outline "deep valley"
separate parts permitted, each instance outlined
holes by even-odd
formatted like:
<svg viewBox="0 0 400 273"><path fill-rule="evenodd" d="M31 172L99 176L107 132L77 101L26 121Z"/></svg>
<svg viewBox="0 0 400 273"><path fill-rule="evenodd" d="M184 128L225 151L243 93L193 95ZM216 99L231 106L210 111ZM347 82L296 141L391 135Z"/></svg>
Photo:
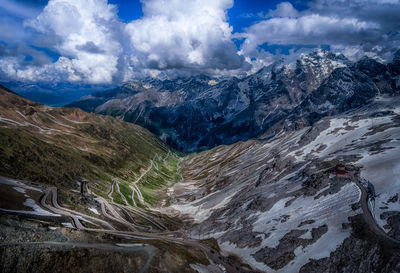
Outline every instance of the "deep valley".
<svg viewBox="0 0 400 273"><path fill-rule="evenodd" d="M4 87L0 88L0 272L332 272L400 272L400 51L388 65L366 57L356 62L351 62L341 55L320 50L301 57L295 64L287 65L276 63L242 79L232 78L219 81L206 75L174 80L151 79L128 83L110 91L95 93L65 107L55 108L27 100Z"/></svg>

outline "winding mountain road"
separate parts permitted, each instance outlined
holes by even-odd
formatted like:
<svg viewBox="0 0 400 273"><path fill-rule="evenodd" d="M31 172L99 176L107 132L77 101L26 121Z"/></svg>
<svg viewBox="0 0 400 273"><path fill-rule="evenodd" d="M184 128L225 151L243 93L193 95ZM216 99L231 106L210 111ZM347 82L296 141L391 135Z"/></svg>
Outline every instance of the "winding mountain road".
<svg viewBox="0 0 400 273"><path fill-rule="evenodd" d="M105 217L111 220L116 221L126 226L130 229L139 228L143 228L150 232L153 228L149 225L147 226L136 223L127 211L138 215L148 221L161 231L165 231L168 229L164 225L152 217L141 211L139 207L131 207L124 196L126 206L115 203L113 199L111 199L111 204L107 202L104 198L99 197L94 200L100 203L101 207L102 213ZM119 189L118 183L119 183L118 179L114 177L110 192L108 195L108 197L113 194L114 185L120 195L123 196ZM115 211L111 205L118 207L124 215L128 221L124 219ZM151 168L141 175L141 176L136 182L140 181L141 177L143 177ZM106 210L106 208L109 210L112 215L109 215ZM132 191L132 195L133 193L136 191ZM139 189L136 190L139 191Z"/></svg>
<svg viewBox="0 0 400 273"><path fill-rule="evenodd" d="M121 193L119 185L120 183L121 182L117 179L119 178L113 178L113 182L110 194L114 193L113 192L113 186L115 185L116 190L118 194L119 194L121 198L128 207L129 205L129 204L125 196ZM112 201L113 203L113 200Z"/></svg>
<svg viewBox="0 0 400 273"><path fill-rule="evenodd" d="M393 238L388 235L376 222L369 208L368 203L369 199L369 195L365 187L360 183L359 179L352 174L351 177L353 182L357 185L361 192L360 201L364 219L374 233L388 241L392 242L390 243L400 244L400 241Z"/></svg>
<svg viewBox="0 0 400 273"><path fill-rule="evenodd" d="M138 199L143 205L147 206L147 205L140 190L137 185L138 182L146 175L151 171L153 167L159 170L159 166L158 165L155 161L156 158L158 158L165 163L166 159L172 154L169 150L168 152L163 159L157 153L151 161L150 159L150 165L131 185L128 186L131 188L132 192L131 198L135 207L138 207L135 200L135 194L136 194Z"/></svg>
<svg viewBox="0 0 400 273"><path fill-rule="evenodd" d="M146 171L141 174L132 184L134 184L129 186L130 187L132 191L132 195L131 197L133 201L135 206L137 207L134 197L135 197L135 192L137 196L139 201L144 205L146 205L142 194L140 190L137 185L137 184L146 174L150 172L154 165L153 160L151 160L150 163L150 165Z"/></svg>
<svg viewBox="0 0 400 273"><path fill-rule="evenodd" d="M117 222L128 228L130 230L136 230L136 229L133 224L127 221L120 216L114 209L104 198L100 197L99 197L95 199L101 206L101 211L103 215L104 216L109 219L113 221ZM112 214L113 215L108 214L107 210Z"/></svg>
<svg viewBox="0 0 400 273"><path fill-rule="evenodd" d="M45 208L55 213L72 217L75 226L79 229L91 232L98 232L107 233L115 235L127 236L131 236L142 239L151 239L160 240L183 245L195 248L203 252L207 257L210 260L217 265L222 265L226 270L226 272L232 272L234 273L239 272L240 265L239 264L235 266L228 262L225 257L221 255L216 251L205 245L193 239L181 238L184 237L181 232L170 232L152 233L140 232L135 230L129 231L122 231L114 229L99 229L87 228L83 226L77 216L78 215L84 218L90 219L94 221L99 220L98 222L103 222L102 220L59 206L57 200L57 189L53 187L46 189L45 193L39 203ZM97 199L100 203L102 208L102 213L111 220L126 224L127 222L112 209L114 212L112 216L107 213L106 206L109 210L111 206L107 201L100 197ZM47 204L46 201L50 194L52 197L51 199L52 205ZM84 245L77 243L67 243L78 247L82 247ZM60 244L57 242L43 242L43 244ZM92 244L96 249L97 245L103 245L101 244ZM90 247L91 244L84 244ZM149 258L150 263L152 258ZM146 270L140 272L146 272Z"/></svg>
<svg viewBox="0 0 400 273"><path fill-rule="evenodd" d="M120 224L115 227L108 222L77 211L60 206L58 203L57 187L48 187L43 189L43 194L39 201L40 205L45 209L54 213L65 216L70 217L73 225L76 229L91 232L95 232L106 233L127 238L134 238L142 240L158 240L183 245L187 247L194 248L204 253L211 263L220 268L224 268L224 272L240 272L241 264L237 262L228 261L228 259L216 251L204 244L194 239L188 239L183 231L170 231L161 223L153 217L146 211L140 208L130 206L126 199L125 206L114 203L112 196L114 189L123 196L119 189L119 183L118 179L114 179L108 196L111 201L110 203L102 197L94 198L101 205L101 214L112 223L116 223ZM71 242L39 242L30 244L46 245L57 245L65 247L86 247L115 250L121 250L122 248L114 245L98 244L87 244ZM134 183L134 188L139 200L144 203L143 197L139 189L136 184L153 168L157 168L154 164L152 160L148 169L146 169ZM150 265L154 256L154 250L138 249L132 249L133 252L138 251L146 251L148 259L140 272L146 272ZM136 214L150 222L151 225L147 226L141 225L135 222L130 213ZM99 228L90 228L82 223L87 222ZM161 231L161 232L153 232L152 225ZM118 208L122 214L121 216L114 208ZM115 229L121 226L125 227L124 230ZM147 231L138 231L138 228L144 229Z"/></svg>
<svg viewBox="0 0 400 273"><path fill-rule="evenodd" d="M45 208L55 213L62 215L71 217L73 221L74 226L78 229L85 229L78 218L78 215L84 219L88 219L98 224L111 230L115 230L115 228L107 222L103 220L84 214L76 211L61 207L58 203L57 188L51 187L46 189L44 194L40 200L40 204ZM48 198L51 194L51 205L47 205L46 201Z"/></svg>
<svg viewBox="0 0 400 273"><path fill-rule="evenodd" d="M114 202L112 195L114 190L115 181L113 179L113 184L112 182L110 191L107 196L111 201L112 202Z"/></svg>

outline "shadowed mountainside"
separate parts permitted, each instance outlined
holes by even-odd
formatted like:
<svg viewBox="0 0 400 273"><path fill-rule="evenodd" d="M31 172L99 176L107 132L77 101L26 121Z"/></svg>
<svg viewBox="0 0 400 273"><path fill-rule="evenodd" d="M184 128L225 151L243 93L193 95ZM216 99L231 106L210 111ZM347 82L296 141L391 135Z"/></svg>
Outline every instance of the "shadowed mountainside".
<svg viewBox="0 0 400 273"><path fill-rule="evenodd" d="M262 69L256 73L242 79L234 78L218 80L203 75L169 80L146 79L129 83L109 91L94 93L68 105L70 106L117 117L123 120L141 125L153 132L171 146L180 150L191 151L227 144L260 136L270 129L288 119L296 122L298 129L302 124L309 125L325 116L344 112L370 102L377 94L393 94L399 92L400 51L396 54L392 63L385 65L367 57L353 63L340 54L320 50L300 57L295 63L287 65L278 62Z"/></svg>

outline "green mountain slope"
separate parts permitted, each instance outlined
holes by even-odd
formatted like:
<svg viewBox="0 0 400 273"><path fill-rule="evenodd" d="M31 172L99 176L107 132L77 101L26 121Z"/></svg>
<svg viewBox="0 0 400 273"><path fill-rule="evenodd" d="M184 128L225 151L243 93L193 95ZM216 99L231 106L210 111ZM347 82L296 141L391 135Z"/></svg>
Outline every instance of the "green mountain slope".
<svg viewBox="0 0 400 273"><path fill-rule="evenodd" d="M176 180L176 169L177 155L155 136L145 129L136 125L120 121L111 117L86 113L79 109L63 108L53 108L27 100L4 88L0 87L0 175L14 178L27 180L56 186L63 189L70 189L76 186L77 181L81 178L89 180L91 189L98 195L105 196L109 192L113 177L121 180L121 191L129 201L132 191L129 187L130 183L137 180L154 163L158 168L151 168L142 181L138 181L138 186L146 188L145 200L152 204L158 200L154 192L162 188ZM116 198L115 202L122 202L121 198ZM157 177L151 181L148 176Z"/></svg>

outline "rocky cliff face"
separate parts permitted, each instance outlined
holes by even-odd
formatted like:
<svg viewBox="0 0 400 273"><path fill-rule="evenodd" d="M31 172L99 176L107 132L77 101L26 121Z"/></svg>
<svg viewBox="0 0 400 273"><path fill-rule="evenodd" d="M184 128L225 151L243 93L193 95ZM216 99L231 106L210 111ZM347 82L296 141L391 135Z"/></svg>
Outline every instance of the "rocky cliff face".
<svg viewBox="0 0 400 273"><path fill-rule="evenodd" d="M149 129L175 148L186 151L190 151L205 147L213 147L220 144L227 144L259 136L276 124L288 118L293 122L300 114L300 121L295 124L315 122L324 116L349 110L365 104L378 94L385 93L392 94L398 92L400 86L398 53L392 64L385 65L367 57L353 64L342 55L321 50L307 55L303 55L296 63L288 65L279 62L264 68L254 74L242 79L232 78L219 81L205 76L201 76L164 81L152 79L131 83L107 92L93 94L69 105L89 111L116 116L126 121L137 123Z"/></svg>

